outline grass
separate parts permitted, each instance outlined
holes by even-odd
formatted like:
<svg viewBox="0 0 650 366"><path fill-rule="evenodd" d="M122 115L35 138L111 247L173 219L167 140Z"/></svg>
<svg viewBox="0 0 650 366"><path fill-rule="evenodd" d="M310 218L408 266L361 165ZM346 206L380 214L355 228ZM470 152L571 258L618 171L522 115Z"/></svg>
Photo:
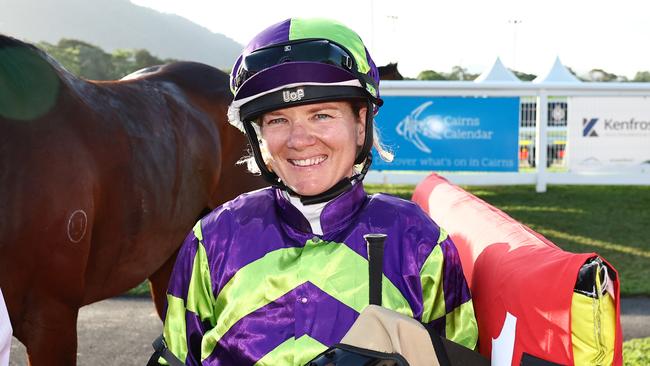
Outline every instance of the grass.
<svg viewBox="0 0 650 366"><path fill-rule="evenodd" d="M536 193L533 186L500 186L498 187L463 187L468 191L502 210L508 214L546 237L565 250L573 252L595 252L602 256L618 270L621 278L621 292L622 296L650 295L650 252L650 186L549 186L547 193ZM368 185L368 191L373 192L381 191L393 194L407 199L411 197L414 186L402 185Z"/></svg>
<svg viewBox="0 0 650 366"><path fill-rule="evenodd" d="M623 358L625 366L645 366L650 365L650 337L644 338L633 339L623 343Z"/></svg>
<svg viewBox="0 0 650 366"><path fill-rule="evenodd" d="M150 296L150 292L149 281L145 280L137 286L131 289L124 294L127 296L148 297Z"/></svg>

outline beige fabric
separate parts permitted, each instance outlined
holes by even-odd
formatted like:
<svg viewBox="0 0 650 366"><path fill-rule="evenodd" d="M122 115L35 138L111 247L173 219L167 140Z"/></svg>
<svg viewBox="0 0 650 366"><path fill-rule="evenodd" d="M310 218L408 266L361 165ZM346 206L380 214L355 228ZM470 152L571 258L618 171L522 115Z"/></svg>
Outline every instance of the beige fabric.
<svg viewBox="0 0 650 366"><path fill-rule="evenodd" d="M411 318L385 308L374 305L370 305L363 310L359 317L341 341L341 343L386 353L399 353L408 361L410 366L439 366L429 334L422 324Z"/></svg>

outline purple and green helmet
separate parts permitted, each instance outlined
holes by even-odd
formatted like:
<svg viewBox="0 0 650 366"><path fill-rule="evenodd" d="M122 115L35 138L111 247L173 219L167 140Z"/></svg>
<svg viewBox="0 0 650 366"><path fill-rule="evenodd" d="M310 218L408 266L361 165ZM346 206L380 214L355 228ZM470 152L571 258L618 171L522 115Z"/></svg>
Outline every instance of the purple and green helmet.
<svg viewBox="0 0 650 366"><path fill-rule="evenodd" d="M267 169L262 160L255 128L253 121L264 113L287 107L325 101L359 99L367 101L368 111L366 123L366 141L354 163L370 165L370 149L372 145L372 120L382 102L379 96L379 73L359 35L347 27L335 21L317 18L311 19L291 18L268 27L256 36L245 48L234 64L230 79L230 86L234 96L228 112L229 122L247 134L256 162L263 175L274 184L278 183L278 177Z"/></svg>

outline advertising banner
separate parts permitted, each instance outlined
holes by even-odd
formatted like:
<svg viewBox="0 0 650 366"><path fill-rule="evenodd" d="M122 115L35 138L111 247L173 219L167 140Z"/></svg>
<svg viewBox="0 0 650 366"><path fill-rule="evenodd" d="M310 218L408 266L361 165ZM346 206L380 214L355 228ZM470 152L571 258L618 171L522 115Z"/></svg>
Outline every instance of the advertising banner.
<svg viewBox="0 0 650 366"><path fill-rule="evenodd" d="M569 163L569 168L573 171L641 171L645 168L650 167L650 99L643 97L573 97L569 99L568 114L568 141L567 152Z"/></svg>
<svg viewBox="0 0 650 366"><path fill-rule="evenodd" d="M384 105L376 118L376 124L381 130L382 142L390 147L395 154L395 160L388 164L377 157L373 162L372 170L425 170L448 171L518 171L518 145L519 97L430 97L408 96L386 96Z"/></svg>

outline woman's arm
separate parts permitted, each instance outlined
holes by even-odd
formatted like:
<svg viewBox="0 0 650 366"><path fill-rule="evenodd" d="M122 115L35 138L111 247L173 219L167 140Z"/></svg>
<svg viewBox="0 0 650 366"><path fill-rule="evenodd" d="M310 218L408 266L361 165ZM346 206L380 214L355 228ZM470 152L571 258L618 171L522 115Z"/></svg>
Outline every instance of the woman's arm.
<svg viewBox="0 0 650 366"><path fill-rule="evenodd" d="M459 256L455 246L444 230L440 229L440 235L437 242L421 269L420 273L423 295L423 307L422 322L431 324L444 337L471 349L475 349L478 337L478 329L470 293L462 268Z"/></svg>
<svg viewBox="0 0 650 366"><path fill-rule="evenodd" d="M204 333L215 326L214 300L209 267L201 229L201 222L199 221L187 237L180 250L171 276L167 293L168 304L165 314L163 335L169 349L182 361L190 365L200 365L202 356L201 351L201 344Z"/></svg>

